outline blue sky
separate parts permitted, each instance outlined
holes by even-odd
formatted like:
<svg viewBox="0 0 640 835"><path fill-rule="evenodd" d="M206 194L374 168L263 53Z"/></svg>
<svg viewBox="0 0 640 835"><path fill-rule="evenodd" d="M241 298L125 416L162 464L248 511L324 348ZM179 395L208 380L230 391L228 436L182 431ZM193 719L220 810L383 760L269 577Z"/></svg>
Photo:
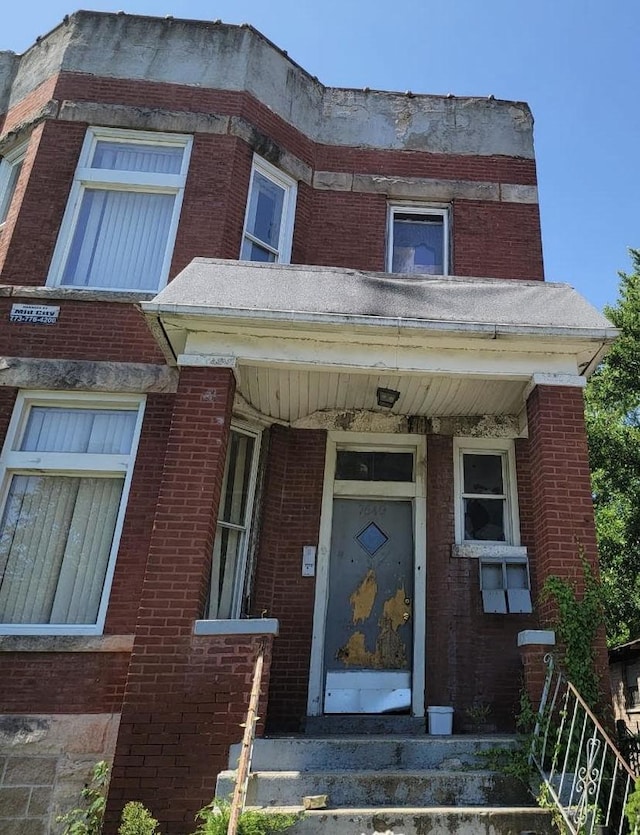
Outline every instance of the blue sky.
<svg viewBox="0 0 640 835"><path fill-rule="evenodd" d="M228 0L177 2L170 0L117 0L117 4L92 0L87 8L134 13L251 23L326 85L485 96L528 101L534 113L546 279L571 283L597 307L616 302L618 271L629 269L628 247L640 248L640 2L636 0L457 0L403 0L394 4L377 0ZM0 48L21 52L78 7L64 0L22 0L3 9Z"/></svg>

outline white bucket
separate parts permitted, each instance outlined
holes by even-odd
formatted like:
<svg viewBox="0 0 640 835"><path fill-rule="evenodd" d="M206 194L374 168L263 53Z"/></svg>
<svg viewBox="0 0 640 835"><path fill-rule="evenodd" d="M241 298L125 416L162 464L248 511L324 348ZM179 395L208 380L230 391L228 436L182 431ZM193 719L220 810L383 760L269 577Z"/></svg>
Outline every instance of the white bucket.
<svg viewBox="0 0 640 835"><path fill-rule="evenodd" d="M428 726L429 734L434 735L452 735L453 716L454 708L447 706L430 706L427 708L428 716Z"/></svg>

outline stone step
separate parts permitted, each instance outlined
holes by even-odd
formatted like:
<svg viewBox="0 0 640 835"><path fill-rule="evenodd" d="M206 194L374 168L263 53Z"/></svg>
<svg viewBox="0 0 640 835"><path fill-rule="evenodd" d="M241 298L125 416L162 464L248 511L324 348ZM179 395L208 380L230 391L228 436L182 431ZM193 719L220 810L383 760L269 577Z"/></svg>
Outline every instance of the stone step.
<svg viewBox="0 0 640 835"><path fill-rule="evenodd" d="M536 808L490 808L456 807L435 808L387 807L383 808L358 808L312 811L308 812L286 832L291 835L526 835L556 835L550 811ZM292 807L265 810L273 812L298 811Z"/></svg>
<svg viewBox="0 0 640 835"><path fill-rule="evenodd" d="M328 808L403 806L427 806L432 807L455 806L525 806L533 803L528 790L520 781L502 774L488 771L360 771L347 772L258 771L251 774L247 791L247 804L261 806L290 806L301 805L305 796L328 795ZM233 792L235 771L225 771L218 776L216 791L218 797L228 796Z"/></svg>
<svg viewBox="0 0 640 835"><path fill-rule="evenodd" d="M487 768L480 752L495 749L514 750L520 744L514 736L482 736L460 735L411 737L399 736L361 736L317 738L297 737L259 738L255 740L252 762L252 771L347 771L361 769L364 765L369 770L413 770ZM233 745L230 750L228 768L236 769L241 745Z"/></svg>

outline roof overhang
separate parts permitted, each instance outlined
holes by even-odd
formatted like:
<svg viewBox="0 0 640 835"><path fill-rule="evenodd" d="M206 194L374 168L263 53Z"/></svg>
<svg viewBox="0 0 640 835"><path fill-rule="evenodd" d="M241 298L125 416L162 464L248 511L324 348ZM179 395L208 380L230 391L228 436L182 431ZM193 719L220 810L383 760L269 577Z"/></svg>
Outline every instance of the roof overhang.
<svg viewBox="0 0 640 835"><path fill-rule="evenodd" d="M563 379L589 376L619 332L569 286L540 282L444 277L408 277L331 268L271 265L197 258L153 300L140 305L169 361L179 365L227 365L235 369L242 396L258 410L274 418L289 421L303 417L301 409L283 408L281 391L291 387L292 374L303 375L293 383L303 389L327 391L311 405L323 408L365 408L376 385L393 388L401 378L414 394L397 403L399 412L417 414L498 414L521 406L523 393L531 380L540 374ZM419 392L435 385L440 397L421 397ZM346 396L337 394L340 387L346 387Z"/></svg>

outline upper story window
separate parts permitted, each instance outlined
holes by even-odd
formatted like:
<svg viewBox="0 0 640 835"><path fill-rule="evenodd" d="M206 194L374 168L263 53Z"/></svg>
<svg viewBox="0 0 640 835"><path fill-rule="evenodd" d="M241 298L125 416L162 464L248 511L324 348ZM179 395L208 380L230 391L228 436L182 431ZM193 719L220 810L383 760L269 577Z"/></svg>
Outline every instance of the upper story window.
<svg viewBox="0 0 640 835"><path fill-rule="evenodd" d="M0 460L0 632L7 634L101 634L142 420L144 398L132 395L62 394L51 392L27 392L19 395Z"/></svg>
<svg viewBox="0 0 640 835"><path fill-rule="evenodd" d="M290 262L297 189L295 181L261 158L254 156L250 180L240 257L242 260L286 263Z"/></svg>
<svg viewBox="0 0 640 835"><path fill-rule="evenodd" d="M26 153L27 143L23 143L5 155L0 161L0 225L4 223L6 220Z"/></svg>
<svg viewBox="0 0 640 835"><path fill-rule="evenodd" d="M517 502L513 442L496 439L455 439L454 448L456 457L454 477L455 485L456 537L457 543L498 543L519 546L519 524Z"/></svg>
<svg viewBox="0 0 640 835"><path fill-rule="evenodd" d="M178 224L192 141L190 136L100 128L90 128L85 139L51 266L49 283L83 288L155 292L166 283Z"/></svg>
<svg viewBox="0 0 640 835"><path fill-rule="evenodd" d="M392 273L438 275L445 275L449 273L448 256L448 214L446 209L429 208L412 206L391 206L389 215L387 271Z"/></svg>

